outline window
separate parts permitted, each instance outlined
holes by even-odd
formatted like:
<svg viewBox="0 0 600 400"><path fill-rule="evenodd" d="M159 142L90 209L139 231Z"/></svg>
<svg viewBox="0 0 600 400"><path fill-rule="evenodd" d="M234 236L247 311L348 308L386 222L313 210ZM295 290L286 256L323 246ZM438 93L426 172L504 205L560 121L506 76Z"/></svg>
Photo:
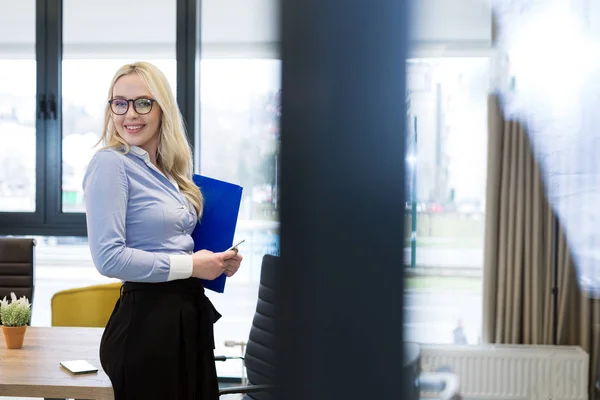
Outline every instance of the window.
<svg viewBox="0 0 600 400"><path fill-rule="evenodd" d="M103 122L103 113L110 79L119 66L135 60L147 60L157 64L167 76L175 91L177 87L176 35L176 0L147 3L141 10L133 3L114 2L94 3L64 0L61 7L55 2L40 2L26 1L16 5L0 0L0 10L11 10L0 14L0 159L6 167L0 173L0 211L11 212L0 216L6 235L25 234L36 237L36 288L32 317L32 325L47 326L51 324L50 301L53 294L60 290L113 281L98 274L93 265L85 233L81 183L87 164L96 148ZM134 10L127 8L136 7L134 14L156 27L142 35L127 20ZM61 13L62 26L49 27L48 21L57 13ZM51 67L54 60L60 60L60 71ZM42 178L37 181L38 200L36 209L36 171ZM47 77L39 88L36 84L36 78ZM58 40L58 30L62 30L62 44ZM11 214L17 216L17 221L11 224ZM39 35L45 35L43 44L39 42ZM112 12L116 7L122 12L116 14ZM36 23L36 12L42 16ZM5 38L11 38L9 43L1 42ZM21 218L31 223L22 225ZM35 219L26 219L36 212ZM62 236L65 232L76 236ZM41 152L36 158L36 148ZM51 101L56 108L49 107Z"/></svg>
<svg viewBox="0 0 600 400"><path fill-rule="evenodd" d="M145 60L157 64L169 78L180 103L186 105L184 116L193 133L194 85L194 78L193 72L195 52L187 44L194 43L197 21L185 13L197 6L197 0L169 1L149 0L141 7L134 2L117 2L89 3L70 0L37 2L25 1L15 5L4 0L0 0L0 38L0 161L9 166L0 173L0 235L86 235L85 220L81 183L87 163L96 149L103 123L103 113L110 79L117 68L127 62ZM154 28L140 31L128 22L132 14Z"/></svg>
<svg viewBox="0 0 600 400"><path fill-rule="evenodd" d="M154 63L166 74L174 91L177 87L176 54L176 0L157 2L151 7L147 4L143 7L114 0L89 4L74 0L63 0L62 108L62 183L61 212L84 212L83 195L81 184L87 164L96 149L104 120L104 110L108 87L115 71L125 63L142 60ZM138 18L143 18L146 24L153 27L140 34L138 25L127 23L133 14ZM106 29L109 19L113 28ZM112 13L113 9L120 9L119 13Z"/></svg>
<svg viewBox="0 0 600 400"><path fill-rule="evenodd" d="M0 235L36 237L36 288L32 325L50 325L50 298L59 290L111 281L97 273L91 260L86 235L82 185L83 174L99 140L108 86L116 69L127 62L138 60L152 61L164 71L176 93L194 150L196 172L243 185L244 199L239 215L236 238L247 240L240 248L245 260L238 274L228 282L225 295L208 293L223 317L215 327L217 353L239 355L241 350L223 347L226 340L247 341L256 302L262 255L279 252L277 187L279 166L279 117L280 63L277 51L277 2L258 0L211 0L202 2L202 24L197 19L198 0L148 0L141 6L135 2L115 2L92 3L73 0L24 1L15 4L0 0L0 39L0 161L13 169L0 172ZM242 364L233 362L218 364L220 375L239 377L243 374ZM132 15L144 21L151 29L133 28L129 21Z"/></svg>
<svg viewBox="0 0 600 400"><path fill-rule="evenodd" d="M280 85L281 65L277 48L277 2L260 0L221 0L202 2L202 36L199 91L200 110L197 136L196 171L202 174L241 185L243 189L243 201L239 214L235 239L246 239L239 249L245 260L235 277L228 280L225 293L221 295L207 291L207 295L224 317L215 325L216 354L240 356L241 347L228 348L224 341L247 342L256 305L261 263L263 254L279 254L279 213L278 200ZM217 364L218 376L237 377L243 376L243 364L233 360Z"/></svg>
<svg viewBox="0 0 600 400"><path fill-rule="evenodd" d="M36 213L36 158L37 154L36 137L36 95L35 28L35 0L26 0L15 5L5 0L0 0L0 9L5 10L13 6L17 17L12 19L10 13L0 12L0 164L4 167L0 168L0 212L13 212ZM12 29L15 24L19 24L19 29Z"/></svg>
<svg viewBox="0 0 600 400"><path fill-rule="evenodd" d="M489 57L463 57L459 58L422 58L409 60L407 67L407 177L405 262L408 275L406 286L405 332L407 340L430 343L478 343L481 337L482 315L482 275L487 153L487 97L489 86L490 61Z"/></svg>
<svg viewBox="0 0 600 400"><path fill-rule="evenodd" d="M225 296L206 293L224 316L215 326L215 337L222 339L217 341L217 354L239 354L240 349L229 349L224 347L224 340L247 341L255 309L263 254L278 254L279 242L278 229L279 225L277 193L279 140L279 115L280 61L276 59L204 59L201 64L201 116L200 173L209 176L241 185L244 189L242 202L236 230L236 239L247 240L239 248L245 259L235 278L228 280ZM240 362L218 363L219 376L239 376L242 369Z"/></svg>
<svg viewBox="0 0 600 400"><path fill-rule="evenodd" d="M0 212L36 212L36 149L35 100L36 96L35 73L36 66L32 55L32 60L22 59L7 60L0 57L0 144L0 163L4 166L0 170Z"/></svg>

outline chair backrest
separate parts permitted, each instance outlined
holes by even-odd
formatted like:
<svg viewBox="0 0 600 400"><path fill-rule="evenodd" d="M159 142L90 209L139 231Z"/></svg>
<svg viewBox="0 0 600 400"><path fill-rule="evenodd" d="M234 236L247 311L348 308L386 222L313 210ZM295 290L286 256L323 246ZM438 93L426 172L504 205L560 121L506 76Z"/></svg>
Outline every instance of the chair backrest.
<svg viewBox="0 0 600 400"><path fill-rule="evenodd" d="M117 301L120 295L120 289L122 285L120 282L115 282L65 290L55 293L51 300L51 326L103 327L105 327Z"/></svg>
<svg viewBox="0 0 600 400"><path fill-rule="evenodd" d="M262 261L260 283L256 309L251 328L245 355L245 365L249 383L253 385L274 384L276 356L275 343L276 338L274 333L275 319L275 291L280 258L272 255L264 255ZM261 400L272 399L273 395L268 392L246 394L246 398Z"/></svg>
<svg viewBox="0 0 600 400"><path fill-rule="evenodd" d="M33 305L34 288L35 250L35 239L29 238L0 238L0 299L5 297L10 298L10 293L14 292L17 297L26 296Z"/></svg>

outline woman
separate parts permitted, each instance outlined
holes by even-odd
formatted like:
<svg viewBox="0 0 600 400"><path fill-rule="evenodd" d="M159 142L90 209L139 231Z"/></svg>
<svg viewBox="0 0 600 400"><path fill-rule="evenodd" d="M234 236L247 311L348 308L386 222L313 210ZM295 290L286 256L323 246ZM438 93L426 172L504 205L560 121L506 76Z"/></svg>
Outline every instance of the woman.
<svg viewBox="0 0 600 400"><path fill-rule="evenodd" d="M112 382L116 400L149 399L213 400L218 398L218 387L214 359L213 324L220 316L206 296L199 278L211 280L223 274L229 277L237 272L242 259L237 250L215 253L205 250L193 252L193 241L190 235L202 213L203 197L191 178L192 164L190 151L180 113L167 80L161 71L151 64L139 62L120 67L111 82L102 139L104 148L95 154L88 166L83 182L89 243L94 264L100 273L123 281L122 293L114 309L101 340L100 353L101 364Z"/></svg>

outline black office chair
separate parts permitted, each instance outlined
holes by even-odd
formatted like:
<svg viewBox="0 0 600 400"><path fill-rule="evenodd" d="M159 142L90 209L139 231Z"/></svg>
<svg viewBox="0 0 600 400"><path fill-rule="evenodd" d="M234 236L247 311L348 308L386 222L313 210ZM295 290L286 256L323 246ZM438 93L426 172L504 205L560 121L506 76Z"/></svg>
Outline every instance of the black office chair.
<svg viewBox="0 0 600 400"><path fill-rule="evenodd" d="M220 395L233 394L245 394L242 400L268 400L273 399L274 380L275 374L275 359L276 355L274 327L275 323L275 290L280 259L278 256L264 255L262 261L260 281L257 304L244 357L244 361L248 379L248 385L220 389ZM233 357L217 356L215 361L224 361L228 359L241 357Z"/></svg>
<svg viewBox="0 0 600 400"><path fill-rule="evenodd" d="M280 267L280 257L265 254L262 261L260 282L257 305L244 357L235 357L219 356L215 357L215 361L225 361L229 359L244 359L249 385L219 389L220 395L233 394L244 394L243 400L270 400L274 398L275 363L276 352L275 347L276 341L274 332L275 318L275 291L277 283L277 274ZM413 387L411 400L420 400L423 394L434 396L441 400L457 400L461 398L459 392L458 377L450 372L442 370L431 372L425 372L421 370L421 353L420 346L415 343L405 343L405 357L403 361L404 375L408 380L403 384Z"/></svg>
<svg viewBox="0 0 600 400"><path fill-rule="evenodd" d="M12 291L18 297L26 296L33 305L34 288L35 252L35 239L29 238L0 238L0 299L5 297L9 298Z"/></svg>

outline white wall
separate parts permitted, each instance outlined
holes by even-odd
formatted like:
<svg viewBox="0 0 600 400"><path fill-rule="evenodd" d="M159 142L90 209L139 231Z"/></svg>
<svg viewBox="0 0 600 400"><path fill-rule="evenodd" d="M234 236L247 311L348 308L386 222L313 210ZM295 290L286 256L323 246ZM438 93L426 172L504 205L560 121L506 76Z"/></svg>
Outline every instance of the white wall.
<svg viewBox="0 0 600 400"><path fill-rule="evenodd" d="M449 51L458 54L462 52L485 51L491 49L492 14L489 0L414 0L410 23L412 49L416 52L423 51L430 55L446 55Z"/></svg>
<svg viewBox="0 0 600 400"><path fill-rule="evenodd" d="M168 58L175 56L176 21L176 0L106 0L102 1L80 0L64 0L63 23L64 30L63 35L65 57L100 57L107 54L132 56L137 52L145 54L152 50ZM202 40L204 57L218 56L233 51L250 56L276 56L278 39L277 18L277 0L203 0ZM33 58L35 49L35 0L0 0L0 58Z"/></svg>
<svg viewBox="0 0 600 400"><path fill-rule="evenodd" d="M174 55L175 31L175 0L64 0L64 33L66 56L81 56L88 52L92 56L115 52L129 55L137 49L144 53L153 48L169 56ZM222 56L232 52L242 55L276 55L278 43L278 0L203 0L203 17L202 32L204 57ZM487 49L491 48L491 11L487 0L414 0L410 23L413 48L436 50ZM35 38L35 0L0 0L0 48L0 58L20 55L33 58Z"/></svg>

